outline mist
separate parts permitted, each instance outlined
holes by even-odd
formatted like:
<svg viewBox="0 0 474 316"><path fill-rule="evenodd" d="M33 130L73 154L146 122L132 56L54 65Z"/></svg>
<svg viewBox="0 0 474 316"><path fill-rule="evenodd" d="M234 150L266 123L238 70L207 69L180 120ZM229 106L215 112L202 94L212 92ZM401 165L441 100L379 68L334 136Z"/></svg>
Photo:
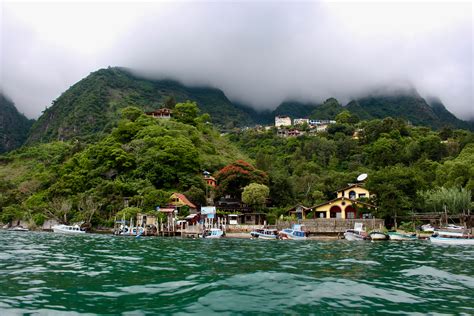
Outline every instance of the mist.
<svg viewBox="0 0 474 316"><path fill-rule="evenodd" d="M247 2L125 3L94 3L23 5L7 3L2 13L1 86L21 111L30 117L35 117L67 88L93 71L110 65L130 68L139 75L154 79L172 78L189 85L210 86L222 89L231 100L260 109L273 109L286 100L318 103L335 96L343 105L355 98L363 96L381 87L414 86L422 97L434 96L439 98L452 113L465 120L474 119L472 50L473 36L472 4L468 2L444 3L306 2L302 3L261 1L254 3Z"/></svg>

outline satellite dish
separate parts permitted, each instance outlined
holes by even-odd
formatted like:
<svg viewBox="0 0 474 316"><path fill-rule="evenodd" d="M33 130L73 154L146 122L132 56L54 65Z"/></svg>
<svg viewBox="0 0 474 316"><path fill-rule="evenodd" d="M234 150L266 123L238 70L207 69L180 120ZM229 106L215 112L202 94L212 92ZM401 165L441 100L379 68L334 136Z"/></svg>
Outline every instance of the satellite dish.
<svg viewBox="0 0 474 316"><path fill-rule="evenodd" d="M362 182L360 181L364 181L367 177L368 175L366 173L362 173L364 174L360 174L357 178L357 181Z"/></svg>

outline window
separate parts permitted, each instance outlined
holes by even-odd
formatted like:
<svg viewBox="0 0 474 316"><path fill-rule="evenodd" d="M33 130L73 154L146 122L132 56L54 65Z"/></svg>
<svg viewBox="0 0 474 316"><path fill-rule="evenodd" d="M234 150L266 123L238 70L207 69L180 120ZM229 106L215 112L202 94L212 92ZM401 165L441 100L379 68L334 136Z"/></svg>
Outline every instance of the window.
<svg viewBox="0 0 474 316"><path fill-rule="evenodd" d="M360 193L359 196L359 198L365 198L366 196L366 194L364 193Z"/></svg>
<svg viewBox="0 0 474 316"><path fill-rule="evenodd" d="M356 192L354 191L350 191L349 194L349 198L351 199L355 199L356 197Z"/></svg>

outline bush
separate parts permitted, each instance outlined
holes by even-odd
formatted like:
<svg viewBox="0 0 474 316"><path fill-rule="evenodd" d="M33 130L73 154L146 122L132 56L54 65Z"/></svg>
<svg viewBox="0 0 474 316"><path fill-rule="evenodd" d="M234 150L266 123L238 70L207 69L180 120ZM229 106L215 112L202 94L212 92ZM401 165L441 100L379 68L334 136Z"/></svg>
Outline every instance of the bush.
<svg viewBox="0 0 474 316"><path fill-rule="evenodd" d="M39 226L43 226L44 223L47 218L44 214L38 213L33 215L32 219L36 226L41 227Z"/></svg>

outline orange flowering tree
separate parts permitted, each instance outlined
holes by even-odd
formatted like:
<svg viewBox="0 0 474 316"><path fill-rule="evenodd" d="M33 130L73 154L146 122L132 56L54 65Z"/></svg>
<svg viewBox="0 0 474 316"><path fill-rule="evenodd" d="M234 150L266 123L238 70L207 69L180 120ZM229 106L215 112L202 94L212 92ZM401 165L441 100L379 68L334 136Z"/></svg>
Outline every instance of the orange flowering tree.
<svg viewBox="0 0 474 316"><path fill-rule="evenodd" d="M268 184L268 175L264 172L257 169L249 163L242 160L237 161L219 170L215 177L217 181L218 185L216 189L217 196L223 196L228 194L236 198L241 198L243 188L251 183Z"/></svg>

